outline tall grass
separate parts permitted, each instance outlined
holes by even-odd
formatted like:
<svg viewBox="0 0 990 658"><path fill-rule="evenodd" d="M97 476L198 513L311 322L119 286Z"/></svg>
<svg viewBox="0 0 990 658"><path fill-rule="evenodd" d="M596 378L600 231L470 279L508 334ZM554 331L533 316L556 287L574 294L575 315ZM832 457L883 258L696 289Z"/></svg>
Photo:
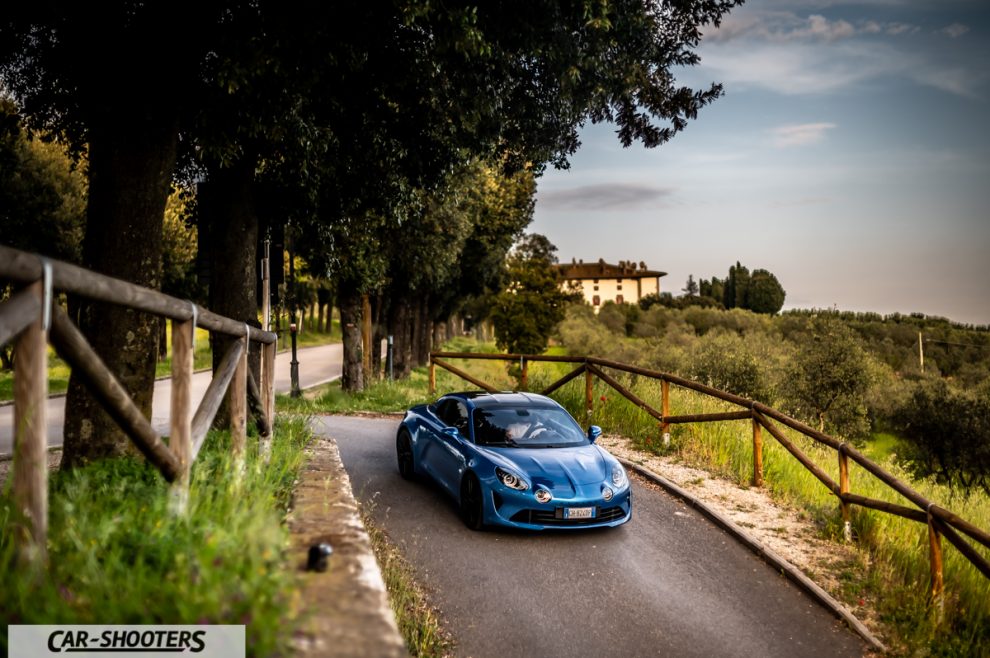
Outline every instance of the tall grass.
<svg viewBox="0 0 990 658"><path fill-rule="evenodd" d="M283 524L295 479L304 460L302 448L309 435L301 421L279 423L269 465L263 465L250 450L242 477L233 477L228 433L212 433L191 472L188 515L178 516L169 513L169 486L152 466L133 458L109 459L67 472L54 472L50 482L49 569L35 573L17 568L12 538L16 516L8 486L0 498L0 614L8 623L109 624L174 624L221 623L246 625L249 655L266 656L287 651L288 632L300 614L293 566L287 562L288 533ZM0 641L6 647L6 625Z"/></svg>

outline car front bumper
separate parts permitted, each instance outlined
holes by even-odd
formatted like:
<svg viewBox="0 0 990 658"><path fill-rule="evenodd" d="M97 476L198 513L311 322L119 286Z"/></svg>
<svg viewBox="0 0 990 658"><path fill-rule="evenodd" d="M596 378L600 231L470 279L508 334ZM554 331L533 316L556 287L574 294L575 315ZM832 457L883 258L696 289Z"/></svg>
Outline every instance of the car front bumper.
<svg viewBox="0 0 990 658"><path fill-rule="evenodd" d="M536 500L533 490L519 491L498 484L490 487L485 498L485 524L531 530L560 529L564 530L601 527L614 527L628 522L631 517L631 492L628 484L614 493L613 497L607 501L602 497L602 484L578 486L572 494L565 496L555 495L548 503L541 503ZM590 507L592 517L575 517L574 514L586 513Z"/></svg>

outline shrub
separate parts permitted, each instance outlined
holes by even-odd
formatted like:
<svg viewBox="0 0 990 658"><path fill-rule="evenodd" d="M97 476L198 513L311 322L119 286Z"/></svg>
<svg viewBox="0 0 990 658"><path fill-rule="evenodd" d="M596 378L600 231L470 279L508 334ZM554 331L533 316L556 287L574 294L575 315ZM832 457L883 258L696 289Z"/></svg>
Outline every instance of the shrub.
<svg viewBox="0 0 990 658"><path fill-rule="evenodd" d="M819 430L842 435L851 438L864 438L870 427L864 397L871 383L871 374L867 355L852 332L839 322L829 318L819 318L811 322L786 373L787 387L784 392L784 401L790 412L817 425Z"/></svg>
<svg viewBox="0 0 990 658"><path fill-rule="evenodd" d="M764 401L769 400L769 392L763 366L751 351L748 342L736 334L719 331L706 336L692 356L687 371L687 377L722 390L753 399Z"/></svg>
<svg viewBox="0 0 990 658"><path fill-rule="evenodd" d="M937 482L966 491L978 486L990 494L990 390L986 389L973 393L954 390L943 380L929 380L917 385L908 403L904 405L896 416L898 429L909 447L903 458L915 476L934 477Z"/></svg>

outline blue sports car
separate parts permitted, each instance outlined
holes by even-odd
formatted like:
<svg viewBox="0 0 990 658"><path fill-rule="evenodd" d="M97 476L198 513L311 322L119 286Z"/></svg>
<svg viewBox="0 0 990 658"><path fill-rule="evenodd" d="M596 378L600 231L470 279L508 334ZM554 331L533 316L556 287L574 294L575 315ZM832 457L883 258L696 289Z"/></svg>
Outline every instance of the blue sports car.
<svg viewBox="0 0 990 658"><path fill-rule="evenodd" d="M496 393L468 392L445 395L432 404L416 406L407 411L396 436L398 469L403 478L412 479L418 474L427 474L458 501L463 522L471 529L479 530L488 525L528 529L601 527L621 525L631 519L631 496L628 478L621 464L604 449L594 444L602 429L592 425L586 434L565 408L545 396L527 393Z"/></svg>

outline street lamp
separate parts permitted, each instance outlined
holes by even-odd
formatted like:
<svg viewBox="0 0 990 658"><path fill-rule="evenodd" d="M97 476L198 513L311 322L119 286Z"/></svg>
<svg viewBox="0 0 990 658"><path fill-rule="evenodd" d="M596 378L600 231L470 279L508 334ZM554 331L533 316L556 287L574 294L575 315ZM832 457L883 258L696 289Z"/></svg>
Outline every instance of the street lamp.
<svg viewBox="0 0 990 658"><path fill-rule="evenodd" d="M290 396L296 398L301 397L301 392L299 384L299 378L297 354L297 325L295 321L295 315L293 315L293 322L290 323L291 349L290 375L291 385Z"/></svg>

